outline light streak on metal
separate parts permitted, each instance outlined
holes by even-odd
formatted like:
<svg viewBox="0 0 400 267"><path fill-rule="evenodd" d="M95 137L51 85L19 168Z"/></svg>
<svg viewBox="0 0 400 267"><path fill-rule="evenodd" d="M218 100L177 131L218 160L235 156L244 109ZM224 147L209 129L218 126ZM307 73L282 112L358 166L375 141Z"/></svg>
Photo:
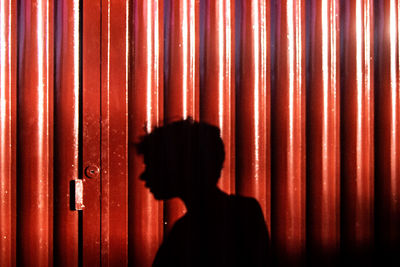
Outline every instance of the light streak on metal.
<svg viewBox="0 0 400 267"><path fill-rule="evenodd" d="M44 125L45 129L45 135L44 137L46 141L46 145L44 153L45 153L47 158L45 162L46 164L46 170L50 169L49 168L49 160L48 156L49 150L49 113L50 115L49 108L49 44L49 3L50 2L46 1L46 26L45 30L46 42L45 46L46 60L46 88L45 93L46 91L45 100L43 96L43 102L45 102L46 113L42 115L43 123L45 119L44 116L46 114L46 124ZM49 214L49 208L51 208L47 205L45 213L47 215L40 218L43 220L42 225L45 226L41 229L46 232L47 246L49 241L49 230L48 226ZM43 174L42 179L45 179L44 183L47 183L45 188L47 192L44 194L46 203L49 196L48 190L49 192L48 184L49 186L49 182ZM43 140L40 138L40 143ZM39 123L40 127L43 126Z"/></svg>
<svg viewBox="0 0 400 267"><path fill-rule="evenodd" d="M371 118L373 115L373 111L371 110L371 106L374 102L371 102L371 94L374 94L371 91L371 86L373 86L373 80L371 81L372 74L371 73L371 49L370 45L372 40L370 35L371 31L371 19L372 13L370 9L370 0L364 2L364 53L365 75L363 80L365 87L365 91L367 103L366 107L367 121L367 125L371 125ZM368 142L372 147L368 149L373 153L373 140L371 140L371 132L373 136L373 127L371 131L366 137ZM375 192L371 191L371 182L373 185L373 180L368 180L368 193L372 198L374 193Z"/></svg>
<svg viewBox="0 0 400 267"><path fill-rule="evenodd" d="M294 58L294 38L295 38L294 34L293 5L294 5L293 0L287 2L287 11L288 41L288 52L289 86L288 94L289 100L289 107L288 105L289 113L289 130L287 138L288 138L287 158L288 164L287 168L288 172L287 179L288 177L288 185L293 188L294 182L294 143L294 127L294 112L293 108L294 95ZM288 194L289 208L288 214L293 214L295 205L294 204L295 200L293 194ZM290 225L288 230L291 232L289 236L293 235L294 226ZM289 220L290 224L294 222L294 220Z"/></svg>
<svg viewBox="0 0 400 267"><path fill-rule="evenodd" d="M330 32L331 44L330 49L331 53L330 58L331 63L330 70L330 74L331 96L335 106L330 109L326 110L333 113L333 128L332 135L335 139L336 153L335 153L333 162L327 161L328 164L334 164L333 171L335 178L334 186L336 186L334 193L335 195L329 201L331 202L327 205L334 205L334 211L335 221L333 222L329 220L330 226L326 228L325 237L332 233L328 229L334 227L336 231L334 231L335 238L332 242L335 244L334 253L338 251L340 236L339 238L340 202L340 160L338 160L340 146L339 135L340 137L339 128L339 113L340 108L338 104L337 93L339 89L337 82L337 74L338 64L337 59L338 55L337 52L338 50L337 45L338 27L337 23L339 14L339 2L331 1L330 10L331 27ZM326 192L328 192L329 188L325 188Z"/></svg>
<svg viewBox="0 0 400 267"><path fill-rule="evenodd" d="M110 16L111 8L111 0L108 0L107 3L107 76L106 83L107 81L106 90L107 94L106 98L108 102L109 100L110 80L110 57L111 51L110 52L111 45L110 47L111 39L111 33L110 35L111 29L111 20ZM106 120L107 122L109 119L109 114L108 110L106 111L105 112L107 117Z"/></svg>
<svg viewBox="0 0 400 267"><path fill-rule="evenodd" d="M398 174L391 178L392 193L393 197L397 200L397 203L394 203L394 206L399 206L400 201L399 197L399 193L400 179ZM395 135L396 137L396 144L395 148L396 152L395 151L396 157L396 166L398 172L399 160L398 162L399 152L399 144L398 142L400 141L398 136L399 134L399 127L398 129L399 122L396 122L393 127L395 127L396 131ZM397 64L398 71L400 71L400 34L398 29L397 31L397 43L398 47L397 54L398 59ZM400 1L397 1L397 30L400 26ZM398 119L400 115L399 113L399 109L398 102L396 102L396 110L393 112L396 114L397 118ZM399 88L397 87L396 95L396 99L399 100L399 96L398 92ZM397 73L397 78L399 81L400 77L400 73ZM397 216L400 216L400 214L397 214ZM399 212L397 207L397 212Z"/></svg>
<svg viewBox="0 0 400 267"><path fill-rule="evenodd" d="M125 44L125 87L128 91L129 85L129 55L130 57L129 48L129 43L130 39L129 32L129 8L130 10L129 0L126 0L126 11L125 30L125 37L126 35ZM128 93L127 96L125 100L125 104L127 108L127 112L129 112L128 109ZM128 132L128 116L126 116L126 132ZM126 138L126 143L128 143L129 136L127 133Z"/></svg>
<svg viewBox="0 0 400 267"><path fill-rule="evenodd" d="M12 17L13 16L9 15L8 36L9 43L10 45L12 44L11 41L12 23L11 19ZM9 84L11 88L11 79L12 81L11 74L13 72L9 71ZM9 14L11 14L12 1L9 1ZM11 66L11 53L12 55L11 51L8 56L9 56L8 61L9 59L9 66ZM10 117L10 124L11 122L11 115Z"/></svg>
<svg viewBox="0 0 400 267"><path fill-rule="evenodd" d="M73 60L74 80L74 88L73 92L74 92L75 105L79 107L79 69L80 59L79 28L80 13L79 12L79 0L74 0L73 3L73 54L74 62ZM74 119L73 121L74 125L74 129L76 133L76 136L78 136L79 124L79 109L75 107Z"/></svg>
<svg viewBox="0 0 400 267"><path fill-rule="evenodd" d="M296 73L297 83L296 85L300 88L301 88L302 82L302 74L301 76L302 68L301 62L302 58L302 36L301 27L302 29L300 18L301 20L301 6L302 2L301 1L297 1L296 16L296 44L296 61L297 59L296 66Z"/></svg>
<svg viewBox="0 0 400 267"><path fill-rule="evenodd" d="M390 5L390 71L391 97L391 106L392 114L390 141L390 158L391 178L390 185L392 198L396 199L397 191L397 183L396 179L397 165L397 126L397 100L397 74L398 70L396 67L397 53L397 28L398 26L396 16L396 0L391 0Z"/></svg>
<svg viewBox="0 0 400 267"><path fill-rule="evenodd" d="M322 21L322 63L323 85L323 118L322 141L322 153L323 157L322 162L322 181L323 192L327 192L328 188L328 182L327 184L328 174L328 112L328 90L329 92L328 83L329 68L328 63L328 32L329 34L328 21L329 17L328 14L327 0L322 0L322 10L321 15ZM328 210L328 203L326 197L322 198L322 203L324 210Z"/></svg>
<svg viewBox="0 0 400 267"><path fill-rule="evenodd" d="M7 120L6 119L7 110L6 91L6 67L6 36L5 27L6 29L5 20L6 19L5 12L5 1L0 1L0 143L0 167L1 175L3 175L6 169L7 157L11 156L6 151L7 143L5 139L7 138L6 127ZM0 244L2 245L0 253L0 257L5 256L3 252L9 252L10 240L10 234L7 228L8 220L4 220L4 216L0 216L0 229L1 239ZM0 212L8 213L4 211L1 209L8 203L5 209L9 210L10 208L11 201L9 201L9 197L7 185L10 183L10 173L8 172L5 177L0 177L1 184L0 185L1 201L0 206ZM10 38L7 42L11 45ZM0 259L1 262L6 259ZM9 69L11 65L9 61ZM10 258L10 255L6 256Z"/></svg>
<svg viewBox="0 0 400 267"><path fill-rule="evenodd" d="M231 83L232 79L231 75L232 75L231 71L232 63L231 61L232 57L232 49L231 38L232 34L231 29L231 4L230 0L229 0L225 2L227 6L226 6L225 10L226 10L225 14L226 18L225 37L225 50L224 48L225 54L225 69L224 67L225 72L223 76L225 79L225 75L226 77L227 83L225 82L227 89L229 99L231 99L232 89ZM223 131L228 127L224 127L222 118L221 120L220 118L221 135L222 137ZM228 129L231 129L231 120L229 120L229 125ZM221 93L220 97L223 98ZM231 114L228 115L231 116Z"/></svg>
<svg viewBox="0 0 400 267"><path fill-rule="evenodd" d="M152 20L151 22L152 6L153 2L154 1L151 0L147 1L146 9L147 25L146 24L147 30L147 36L146 34L147 41L146 45L147 51L146 50L147 58L147 62L146 66L147 68L146 75L147 73L146 94L146 128L146 132L150 134L152 127L152 119L151 121L152 106L152 63L151 65L152 59L152 54L153 56L152 50L153 48L151 44L152 44Z"/></svg>
<svg viewBox="0 0 400 267"><path fill-rule="evenodd" d="M223 5L224 1L218 1L218 36L219 40L218 47L219 52L218 55L218 60L219 68L218 66L219 77L220 77L218 85L219 103L218 115L219 121L219 126L221 130L221 136L223 134L222 130L224 130L223 119L224 99L223 95L224 87L224 83L225 71L223 67L224 65L224 59L225 53L224 55L225 46L224 29L225 29L223 21L224 15L224 10ZM229 9L227 13L231 12L230 11Z"/></svg>
<svg viewBox="0 0 400 267"><path fill-rule="evenodd" d="M47 209L45 207L41 207L43 201L42 197L46 195L44 191L44 187L42 184L46 182L44 181L47 177L43 177L43 160L44 154L43 147L44 115L45 102L44 97L44 81L43 77L44 73L43 66L44 51L43 42L44 38L43 33L44 28L43 21L43 5L42 0L38 0L37 7L38 7L37 16L38 25L37 26L37 40L38 62L37 68L38 72L38 100L37 104L38 114L38 150L37 165L42 167L37 169L37 177L39 177L37 188L39 198L38 207L41 210L45 213L47 213ZM45 222L48 216L38 216L38 228L40 232L38 236L38 244L46 244L45 240L47 239L47 235L42 231L46 231ZM46 56L46 65L48 61ZM48 80L48 74L46 78ZM46 86L46 91L48 88ZM40 248L41 251L43 248ZM46 110L47 113L47 107Z"/></svg>
<svg viewBox="0 0 400 267"><path fill-rule="evenodd" d="M302 49L303 51L302 42L302 20L301 22L302 16L302 11L301 9L302 5L302 1L297 1L296 16L295 15L296 21L296 57L297 60L296 65L296 73L297 81L296 85L298 89L297 90L297 94L298 94L296 98L297 100L301 98L301 94L302 94L306 93L301 89L302 85ZM297 128L297 129L301 129L301 120L297 120L295 121ZM296 190L296 197L301 200L301 190ZM300 166L297 170L299 176L301 176L301 164ZM292 165L294 161L294 154L292 154L292 161L293 159ZM300 135L300 144L302 141L302 135ZM295 200L293 200L293 205L295 202ZM292 145L295 146L294 142ZM293 134L294 136L294 133L290 133Z"/></svg>
<svg viewBox="0 0 400 267"><path fill-rule="evenodd" d="M15 251L14 230L12 225L14 218L13 206L15 206L13 199L15 195L13 189L15 170L13 167L13 146L12 142L13 138L12 131L13 130L12 109L13 105L12 96L15 89L12 82L13 64L11 57L14 45L11 38L12 34L12 5L16 4L12 1L2 1L0 3L0 265L11 266L15 263L14 253Z"/></svg>
<svg viewBox="0 0 400 267"><path fill-rule="evenodd" d="M188 89L188 73L187 69L188 51L187 44L185 43L180 43L179 45L183 50L183 54L182 52L184 65L183 68L182 78L183 104L183 119L187 119L188 113L187 108L188 90L192 89L193 88ZM188 17L185 17L189 14L188 13L187 1L182 1L183 9L183 14L184 18L182 20L182 40L186 41L187 39L188 41Z"/></svg>
<svg viewBox="0 0 400 267"><path fill-rule="evenodd" d="M397 66L399 69L400 71L400 35L398 31L397 33L397 38L398 54L397 52L398 62L397 60L398 65ZM400 1L397 1L397 27L400 27Z"/></svg>
<svg viewBox="0 0 400 267"><path fill-rule="evenodd" d="M371 49L370 45L372 40L370 35L371 31L371 19L372 13L370 9L370 0L363 2L365 3L364 14L364 50L365 56L364 54L365 69L366 67L365 73L365 77L364 84L365 84L368 103L371 103L371 84L372 86L371 77ZM371 104L367 105L368 121L368 125L370 124L372 111L371 108ZM368 136L368 139L370 139L370 136Z"/></svg>
<svg viewBox="0 0 400 267"><path fill-rule="evenodd" d="M335 90L333 90L333 94L334 102L337 103L336 98L337 100L337 92L336 88L337 84L337 51L337 24L338 8L338 4L334 1L332 1L331 4L331 32L331 36L330 34L331 40L331 65L330 69L331 73L331 88L335 88ZM337 117L336 113L335 112L334 127L335 131L334 135L336 136L337 134L336 132L338 128L337 121L336 117ZM336 105L335 108L339 108Z"/></svg>
<svg viewBox="0 0 400 267"><path fill-rule="evenodd" d="M160 89L159 86L160 82L159 75L159 45L159 38L160 34L159 27L159 6L158 2L155 2L154 21L154 50L152 54L154 54L154 66L155 84L156 89L157 87L157 91L158 93ZM160 120L159 113L159 97L156 97L156 105L155 110L156 108L155 117L156 115L155 124L158 125ZM152 121L154 121L150 118L147 119Z"/></svg>
<svg viewBox="0 0 400 267"><path fill-rule="evenodd" d="M259 3L258 1L252 1L252 14L254 14L252 24L253 24L254 48L253 46L254 52L254 62L255 66L254 71L254 128L254 159L255 169L254 173L255 177L254 178L257 184L259 182L260 176L259 178L260 161L259 126L259 118L260 106L259 108L260 101L259 97L260 77L260 64L259 60L260 46L259 34L260 30L259 19L259 13L258 9Z"/></svg>
<svg viewBox="0 0 400 267"><path fill-rule="evenodd" d="M310 31L308 44L310 45L309 63L307 67L309 80L309 87L306 94L307 100L307 171L307 190L307 235L310 253L319 257L311 259L317 265L321 265L319 261L327 262L335 258L338 252L340 239L339 235L340 215L339 205L340 201L340 188L339 159L340 155L339 124L339 102L336 97L337 89L336 73L339 68L337 61L337 37L338 33L337 22L339 18L338 0L327 0L317 1L313 0L307 10Z"/></svg>
<svg viewBox="0 0 400 267"><path fill-rule="evenodd" d="M332 135L335 139L335 144L340 150L340 145L337 137L339 136L338 130L339 128L338 121L339 107L337 97L337 55L337 19L339 11L338 7L338 3L335 1L330 1L330 17L331 21L330 36L331 40L330 49L331 53L330 56L330 84L331 88L330 92L334 105L331 109L327 106L327 112L333 112L333 130ZM338 161L337 156L339 152L335 152L334 161L327 160L327 167L329 172L329 164L334 164L333 168L334 172L335 180L335 186L340 184L340 176L339 165ZM335 202L335 200L340 198L340 186L335 187L335 196L329 200L331 205L333 201L335 204L335 214L336 218L341 217L338 215L339 205L339 200ZM336 219L336 221L334 222L327 220L331 223L336 226L336 229L339 229L339 219ZM339 243L339 231L335 230L336 238L334 242ZM327 237L330 233L327 226L325 234ZM330 189L327 185L324 189L326 193ZM327 129L327 135L329 132ZM327 202L327 206L329 205Z"/></svg>
<svg viewBox="0 0 400 267"><path fill-rule="evenodd" d="M357 92L357 113L356 117L357 119L356 134L357 138L356 151L356 169L357 195L357 199L361 199L362 189L362 183L359 182L362 174L362 138L363 140L362 131L362 109L363 105L362 100L363 86L362 88L363 82L362 57L362 25L361 0L357 0L356 5L356 70Z"/></svg>
<svg viewBox="0 0 400 267"><path fill-rule="evenodd" d="M195 70L196 66L195 47L196 49L195 44L196 34L192 34L196 32L195 27L195 2L193 1L189 1L190 5L189 12L188 17L189 15L189 33L190 57L189 61L190 71L190 79L191 83L188 87L192 93L191 105L192 109L190 112L194 118L196 103L194 90L196 81L195 75L196 71Z"/></svg>
<svg viewBox="0 0 400 267"><path fill-rule="evenodd" d="M46 113L47 121L48 119L49 115L49 48L49 22L49 3L50 2L46 1L46 30L45 34L46 38L46 50L45 48L46 56ZM48 120L46 123L46 137L50 136L49 135L49 122Z"/></svg>
<svg viewBox="0 0 400 267"><path fill-rule="evenodd" d="M44 111L43 109L44 105L44 94L43 67L43 43L42 45L43 37L43 23L42 4L42 0L38 0L38 5L37 3L38 8L37 17L38 24L37 29L37 34L38 64L37 68L38 72L38 102L37 106L38 110L38 121L39 135L43 133L43 129ZM42 138L40 135L38 139L39 141L39 148L42 148ZM39 161L38 165L42 167L41 161L41 157L39 157L38 160ZM39 195L41 195L42 191ZM39 176L40 178L40 173Z"/></svg>
<svg viewBox="0 0 400 267"><path fill-rule="evenodd" d="M269 108L267 107L262 107L267 105L266 103L267 93L266 95L267 87L266 75L267 69L266 70L267 62L267 49L268 49L266 33L266 18L270 19L266 17L266 1L262 1L256 4L261 5L260 10L261 14L261 25L259 26L259 30L261 37L260 46L257 48L261 50L260 67L261 73L259 74L261 79L259 86L261 86L260 90L261 94L262 100L259 99L259 91L256 87L255 100L257 107L255 110L255 114L257 114L257 118L255 121L255 141L256 153L255 157L257 163L255 167L255 171L257 180L257 186L262 186L263 184L261 180L267 173L262 173L263 177L260 177L261 164L266 164L260 156L260 134L263 130L260 126L259 117L260 112L261 114L261 108ZM264 126L264 132L268 129L269 124L267 127ZM268 220L267 227L270 227L270 223ZM269 201L265 195L265 202ZM259 21L258 12L257 14L257 21ZM269 219L269 214L265 216ZM256 59L258 62L258 58L256 55ZM262 103L260 108L260 101ZM264 139L263 142L267 142ZM259 71L257 67L257 72ZM266 119L264 116L264 120Z"/></svg>
<svg viewBox="0 0 400 267"><path fill-rule="evenodd" d="M6 70L5 65L6 67L6 31L5 18L6 20L5 11L5 0L2 0L0 4L1 4L0 9L0 87L1 98L0 107L0 126L1 136L5 136L5 128L6 118L5 120L6 112L6 98L5 94L6 94L5 90L6 86L5 76ZM5 144L2 143L1 146L2 152L1 150L1 155L4 155ZM3 160L0 161L1 166L1 170L5 169L3 165ZM10 42L10 36L8 36L9 40ZM10 35L10 28L9 33Z"/></svg>

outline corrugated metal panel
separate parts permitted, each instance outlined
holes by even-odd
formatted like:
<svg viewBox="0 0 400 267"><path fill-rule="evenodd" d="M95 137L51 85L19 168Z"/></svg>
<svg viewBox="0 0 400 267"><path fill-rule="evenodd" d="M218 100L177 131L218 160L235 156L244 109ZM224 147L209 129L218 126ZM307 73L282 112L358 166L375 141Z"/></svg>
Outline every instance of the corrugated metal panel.
<svg viewBox="0 0 400 267"><path fill-rule="evenodd" d="M220 0L110 1L49 0L19 1L0 0L0 7L0 266L61 266L150 266L162 240L177 219L185 213L184 205L177 200L157 202L138 178L145 166L133 147L142 135L163 124L189 117L219 126L225 144L226 160L219 185L224 191L255 197L261 205L271 237L273 252L271 259L284 263L296 263L305 260L307 251L311 263L336 263L338 253L368 262L377 251L390 256L400 248L400 212L399 135L400 5L398 0L373 1L305 0ZM73 210L71 180L82 179L84 210Z"/></svg>
<svg viewBox="0 0 400 267"><path fill-rule="evenodd" d="M339 252L340 240L340 49L339 44L340 40L339 29L339 1L335 0L327 1L311 1L307 6L308 22L309 30L307 34L307 108L307 163L307 227L307 241L314 256L318 254L318 259L327 262L332 262Z"/></svg>

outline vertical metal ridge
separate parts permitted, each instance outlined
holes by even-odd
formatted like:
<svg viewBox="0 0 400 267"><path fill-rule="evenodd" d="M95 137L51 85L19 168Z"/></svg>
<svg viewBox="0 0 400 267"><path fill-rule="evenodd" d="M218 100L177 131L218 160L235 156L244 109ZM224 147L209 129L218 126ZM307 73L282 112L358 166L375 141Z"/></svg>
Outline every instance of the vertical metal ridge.
<svg viewBox="0 0 400 267"><path fill-rule="evenodd" d="M308 200L307 207L308 211L307 230L308 243L314 255L326 262L333 260L338 256L340 239L340 124L340 112L339 99L340 95L339 66L339 1L333 0L324 0L322 1L312 1L309 6L307 19L309 19L310 31L308 43L309 47L308 61L309 59L307 102L307 135L309 139L307 143L307 156Z"/></svg>
<svg viewBox="0 0 400 267"><path fill-rule="evenodd" d="M104 60L102 75L102 98L101 102L102 118L102 146L101 150L102 172L102 260L102 266L128 266L128 226L127 222L128 216L127 190L128 186L128 141L127 123L128 109L126 104L128 91L127 54L128 37L127 32L128 27L127 13L129 8L128 1L121 1L117 2L108 0L105 4L106 9L102 9L103 14L103 24L107 25L107 31L102 31L103 46L108 48L102 51Z"/></svg>
<svg viewBox="0 0 400 267"><path fill-rule="evenodd" d="M218 126L221 131L221 136L225 146L225 159L219 182L219 187L228 193L233 193L235 190L235 164L234 160L235 136L235 116L234 107L235 99L234 58L234 1L230 0L224 1L206 1L205 17L204 26L207 33L202 41L204 46L204 65L202 86L200 94L200 120L213 125Z"/></svg>
<svg viewBox="0 0 400 267"><path fill-rule="evenodd" d="M239 77L240 82L236 97L237 105L237 168L237 192L242 195L254 197L258 200L264 213L269 230L270 230L270 138L270 26L270 2L262 0L260 1L241 1L241 9L243 13L241 22L240 51L241 56Z"/></svg>
<svg viewBox="0 0 400 267"><path fill-rule="evenodd" d="M375 170L376 178L375 182L376 188L376 209L375 216L377 245L383 252L394 251L400 247L400 232L398 226L400 222L400 207L399 203L400 195L400 182L399 155L400 145L399 120L400 116L399 79L399 73L400 67L399 54L399 24L400 18L399 13L400 3L396 0L388 0L384 1L376 2L374 8L376 10L375 19L375 31L377 31L375 39L375 98L375 117L376 115L375 127L376 143L375 141L376 172Z"/></svg>
<svg viewBox="0 0 400 267"><path fill-rule="evenodd" d="M275 79L272 89L271 109L272 119L271 132L272 178L272 241L276 248L276 255L281 261L294 262L300 260L305 250L305 152L306 148L305 129L305 1L289 0L287 1L278 1L274 3L277 21L275 21L276 29L275 43L276 55L274 64L275 72Z"/></svg>
<svg viewBox="0 0 400 267"><path fill-rule="evenodd" d="M167 26L168 34L169 49L166 53L167 62L169 71L166 78L167 82L165 90L165 121L169 122L190 117L197 120L199 117L199 55L198 51L199 43L199 0L193 0L187 1L180 0L176 1L170 1L168 5L170 7L168 16L169 21L164 22L170 25Z"/></svg>
<svg viewBox="0 0 400 267"><path fill-rule="evenodd" d="M342 206L342 243L345 249L358 252L364 252L371 249L373 240L374 192L374 139L373 126L374 120L373 67L372 63L373 55L372 49L373 45L373 30L372 26L373 16L373 7L371 1L355 1L344 5L341 9L341 31L343 31L341 65L342 63L341 102L341 175L342 201L347 204Z"/></svg>
<svg viewBox="0 0 400 267"><path fill-rule="evenodd" d="M21 215L18 220L19 231L18 242L19 264L34 266L52 266L52 220L53 216L52 207L52 164L53 160L52 147L52 114L53 58L52 48L53 40L52 24L53 20L53 10L51 1L38 1L29 2L22 1L20 19L21 31L19 36L24 42L19 51L19 70L18 141L19 145L18 150L19 177L20 182L18 199L20 204L18 211Z"/></svg>
<svg viewBox="0 0 400 267"><path fill-rule="evenodd" d="M16 185L15 187L16 173L16 111L16 49L17 45L16 34L16 19L17 17L16 2L4 0L0 2L0 197L0 266L16 266Z"/></svg>
<svg viewBox="0 0 400 267"><path fill-rule="evenodd" d="M71 198L70 185L71 181L79 178L79 99L80 91L79 70L80 60L79 55L80 45L79 29L80 25L79 16L79 0L66 0L56 3L55 42L55 89L54 122L54 178L54 221L54 264L57 266L78 266L78 212L71 210L70 204Z"/></svg>
<svg viewBox="0 0 400 267"><path fill-rule="evenodd" d="M199 117L199 0L169 0L170 14L168 14L169 21L166 21L169 25L166 33L169 50L166 55L168 68L168 73L166 79L167 83L165 89L165 106L164 111L166 123L190 117L198 121ZM180 199L172 199L165 202L164 222L166 233L170 230L174 222L184 214L186 209Z"/></svg>
<svg viewBox="0 0 400 267"><path fill-rule="evenodd" d="M109 261L110 251L110 225L109 221L110 215L110 157L109 153L110 143L110 57L111 39L110 32L111 23L110 19L111 7L111 2L108 0L101 0L101 34L100 38L101 48L101 67L100 104L100 156L100 199L100 216L101 220L100 225L100 234L101 266L109 267L110 263Z"/></svg>
<svg viewBox="0 0 400 267"><path fill-rule="evenodd" d="M80 159L82 163L82 174L84 189L84 195L85 209L82 213L82 266L99 266L101 261L101 168L101 98L103 67L107 63L102 61L102 50L106 48L102 42L101 36L104 30L100 29L107 26L102 25L102 1L83 1L82 6L82 68L82 139L82 158ZM88 167L98 171L94 177L89 177L85 171Z"/></svg>
<svg viewBox="0 0 400 267"><path fill-rule="evenodd" d="M132 70L131 75L132 83L129 89L129 230L129 264L136 266L150 266L152 262L163 237L163 203L157 202L139 178L144 169L143 159L136 154L134 145L139 142L141 137L162 123L163 117L163 88L164 74L163 53L163 31L164 1L151 1L134 1L131 24L132 28Z"/></svg>

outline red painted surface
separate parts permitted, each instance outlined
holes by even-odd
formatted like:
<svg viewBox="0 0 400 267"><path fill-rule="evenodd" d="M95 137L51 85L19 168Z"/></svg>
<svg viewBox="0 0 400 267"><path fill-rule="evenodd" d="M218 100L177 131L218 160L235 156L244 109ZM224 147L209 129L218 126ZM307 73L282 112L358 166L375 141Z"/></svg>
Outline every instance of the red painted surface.
<svg viewBox="0 0 400 267"><path fill-rule="evenodd" d="M373 59L373 8L372 1L351 1L341 6L341 28L344 40L342 44L341 71L341 173L342 204L342 223L341 236L344 249L361 252L370 249L373 241L374 213L374 105L373 76L374 72Z"/></svg>
<svg viewBox="0 0 400 267"><path fill-rule="evenodd" d="M17 48L17 35L16 26L17 16L16 1L0 1L0 198L0 266L16 266L16 182L16 143L16 90L17 78L16 74L17 66L16 56Z"/></svg>
<svg viewBox="0 0 400 267"><path fill-rule="evenodd" d="M70 181L79 178L79 104L80 86L79 71L80 58L79 49L81 45L79 38L79 1L68 0L58 2L55 6L56 17L55 32L55 41L56 45L55 56L55 78L54 133L54 178L54 221L54 264L57 266L78 266L78 212L74 211L70 209Z"/></svg>
<svg viewBox="0 0 400 267"><path fill-rule="evenodd" d="M166 123L190 117L197 120L199 119L199 0L168 0L169 11L167 25L166 41L169 47L165 55L167 68L165 94L165 121ZM187 211L183 204L179 199L172 199L165 202L164 222L166 232L170 230L174 222Z"/></svg>
<svg viewBox="0 0 400 267"><path fill-rule="evenodd" d="M155 200L152 195L139 178L144 169L143 159L136 154L134 144L138 142L142 136L160 124L163 119L163 75L164 71L163 64L163 1L136 1L130 10L132 27L131 32L132 39L129 43L132 47L130 59L131 77L131 85L129 91L129 264L133 266L150 266L163 237L163 204Z"/></svg>
<svg viewBox="0 0 400 267"><path fill-rule="evenodd" d="M270 58L268 46L270 45L270 3L267 1L242 1L240 6L236 8L242 9L242 14L240 44L240 83L237 89L236 105L237 111L237 176L237 193L247 196L255 197L259 202L263 210L269 231L271 230L270 207L271 207L270 182L271 175L270 162Z"/></svg>
<svg viewBox="0 0 400 267"><path fill-rule="evenodd" d="M332 0L312 1L309 9L307 9L311 27L308 42L309 54L308 79L309 87L307 91L307 145L307 157L308 185L307 189L308 201L307 241L314 254L328 261L337 256L340 240L340 68L339 1Z"/></svg>
<svg viewBox="0 0 400 267"><path fill-rule="evenodd" d="M274 7L276 31L275 42L276 55L273 64L275 71L275 81L273 85L271 96L271 162L272 166L271 189L272 194L271 211L271 235L273 244L276 249L276 255L281 261L290 263L298 260L303 255L305 248L305 230L306 226L305 207L306 196L305 185L306 180L305 157L306 147L305 124L305 87L306 83L305 76L305 1L301 0L276 2Z"/></svg>
<svg viewBox="0 0 400 267"><path fill-rule="evenodd" d="M17 259L19 265L40 266L52 266L53 236L53 157L53 30L53 1L21 1L19 8L19 37L24 43L19 42L18 59L18 134L18 174L19 185L18 190L18 210L17 223L18 227L17 244Z"/></svg>

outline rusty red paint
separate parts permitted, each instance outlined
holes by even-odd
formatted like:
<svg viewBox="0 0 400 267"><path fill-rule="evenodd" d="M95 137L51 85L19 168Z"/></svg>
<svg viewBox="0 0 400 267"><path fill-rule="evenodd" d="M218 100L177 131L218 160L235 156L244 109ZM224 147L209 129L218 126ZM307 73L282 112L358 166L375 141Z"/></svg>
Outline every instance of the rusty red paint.
<svg viewBox="0 0 400 267"><path fill-rule="evenodd" d="M398 0L389 0L387 1L377 1L374 6L375 14L375 29L377 32L376 45L375 64L376 69L375 76L375 97L376 125L375 123L376 149L376 205L376 234L378 247L385 251L397 251L400 247L400 207L399 203L400 199L400 159L399 155L400 151L400 123L399 72L400 68L399 61L400 51L399 53L400 38L399 40L400 4Z"/></svg>
<svg viewBox="0 0 400 267"><path fill-rule="evenodd" d="M78 266L78 212L71 210L70 203L71 201L70 182L79 178L79 92L80 85L79 76L79 66L80 60L79 50L80 46L79 35L79 1L72 0L58 2L55 7L56 8L55 41L56 45L55 56L55 72L54 139L54 177L57 177L54 181L54 264L57 266Z"/></svg>
<svg viewBox="0 0 400 267"><path fill-rule="evenodd" d="M307 241L314 254L328 262L337 255L340 241L340 110L340 54L339 43L340 39L339 30L339 0L325 0L323 1L311 1L307 17L310 21L310 32L308 42L309 47L308 60L309 60L307 102L307 139L307 164L308 176L307 193L308 197L307 210L308 217L307 226Z"/></svg>
<svg viewBox="0 0 400 267"><path fill-rule="evenodd" d="M144 169L143 159L136 154L134 146L144 134L160 124L163 119L163 35L163 1L135 1L131 13L132 41L128 44L132 45L131 58L131 79L132 83L129 89L129 263L135 266L151 266L156 252L163 238L163 227L162 223L163 209L162 202L157 202L139 178Z"/></svg>
<svg viewBox="0 0 400 267"><path fill-rule="evenodd" d="M0 1L0 102L0 198L0 266L16 266L16 168L16 79L16 75L17 63L16 65L17 39L16 23L17 17L16 1Z"/></svg>
<svg viewBox="0 0 400 267"><path fill-rule="evenodd" d="M53 209L53 186L52 182L53 178L52 168L53 156L52 150L53 100L53 1L20 1L19 30L19 42L18 113L18 178L20 182L18 189L18 213L22 216L18 216L18 264L33 266L52 266L53 237L52 233Z"/></svg>
<svg viewBox="0 0 400 267"><path fill-rule="evenodd" d="M101 103L101 67L101 3L93 1L84 1L82 7L82 37L84 41L82 44L82 131L82 166L81 175L83 179L84 193L85 209L82 213L82 234L83 238L82 251L82 260L84 266L99 266L101 259L101 218L100 214L101 210L101 176L97 178L87 178L85 175L85 169L89 166L93 165L101 169L100 160L101 138L100 125L101 115L100 105Z"/></svg>
<svg viewBox="0 0 400 267"><path fill-rule="evenodd" d="M275 43L273 45L276 52L273 68L275 68L275 81L271 90L271 153L272 175L271 179L272 193L271 235L273 244L276 249L276 255L282 261L292 262L300 259L305 249L305 202L306 198L305 191L305 152L306 148L305 127L305 1L301 0L276 1L273 6L276 21L272 22L276 25Z"/></svg>
<svg viewBox="0 0 400 267"><path fill-rule="evenodd" d="M270 5L269 1L241 1L241 6L236 8L241 10L242 14L240 44L240 84L237 90L237 152L237 176L237 192L242 195L254 197L259 201L265 216L268 228L270 230L270 174L270 62L269 48L270 42Z"/></svg>
<svg viewBox="0 0 400 267"><path fill-rule="evenodd" d="M206 1L205 15L204 56L204 79L200 95L200 120L219 127L225 148L225 159L219 182L219 187L227 193L231 193L235 192L235 141L235 121L234 102L235 93L234 64L235 60L234 55L234 28L235 24L234 17L234 1L230 0L222 1Z"/></svg>
<svg viewBox="0 0 400 267"><path fill-rule="evenodd" d="M166 37L170 49L166 51L166 63L168 70L166 77L167 83L165 89L165 122L170 122L191 117L197 120L199 119L199 0L179 0L173 1L169 0L166 4L169 8ZM173 199L165 202L165 218L164 216L165 229L168 233L174 222L187 211L183 204L179 199Z"/></svg>
<svg viewBox="0 0 400 267"><path fill-rule="evenodd" d="M341 28L343 32L341 66L341 174L342 202L347 204L342 205L342 224L341 235L343 248L361 252L370 249L373 241L374 213L374 124L373 61L373 6L372 1L362 1L358 0L347 2L341 6Z"/></svg>

